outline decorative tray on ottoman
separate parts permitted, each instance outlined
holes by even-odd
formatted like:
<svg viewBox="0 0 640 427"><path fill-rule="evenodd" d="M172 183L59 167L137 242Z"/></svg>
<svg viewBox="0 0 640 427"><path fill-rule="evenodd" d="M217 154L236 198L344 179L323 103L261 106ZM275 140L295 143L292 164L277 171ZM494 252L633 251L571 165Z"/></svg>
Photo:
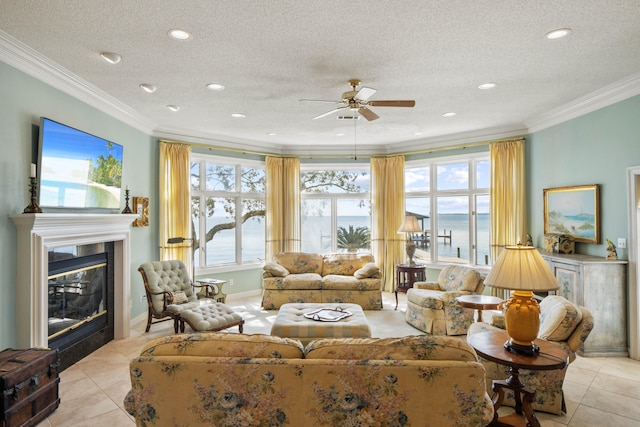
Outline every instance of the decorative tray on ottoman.
<svg viewBox="0 0 640 427"><path fill-rule="evenodd" d="M329 322L335 322L350 316L353 314L338 307L336 308L320 308L305 314L304 313L304 317L314 320L318 321Z"/></svg>

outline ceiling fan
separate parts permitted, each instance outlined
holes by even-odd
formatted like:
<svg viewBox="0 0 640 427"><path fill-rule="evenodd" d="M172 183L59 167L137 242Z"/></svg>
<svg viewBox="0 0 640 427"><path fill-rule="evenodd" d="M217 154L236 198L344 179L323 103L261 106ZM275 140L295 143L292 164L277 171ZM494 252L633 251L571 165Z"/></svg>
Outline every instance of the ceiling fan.
<svg viewBox="0 0 640 427"><path fill-rule="evenodd" d="M371 106L384 107L415 107L415 100L368 100L372 95L376 93L376 89L363 86L359 89L356 88L361 82L357 79L352 79L348 82L351 86L353 90L342 93L342 101L335 101L308 99L301 99L302 102L321 102L339 104L344 104L332 110L319 115L313 118L314 120L325 117L334 113L344 110L350 110L363 116L369 121L375 120L380 117L367 107ZM357 116L342 116L342 118L347 118L354 119L359 117Z"/></svg>

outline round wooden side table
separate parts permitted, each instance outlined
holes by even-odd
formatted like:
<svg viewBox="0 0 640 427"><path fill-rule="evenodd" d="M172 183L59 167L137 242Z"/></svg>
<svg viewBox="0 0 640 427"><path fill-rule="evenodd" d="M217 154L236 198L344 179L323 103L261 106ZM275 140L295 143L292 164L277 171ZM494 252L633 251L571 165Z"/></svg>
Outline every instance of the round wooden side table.
<svg viewBox="0 0 640 427"><path fill-rule="evenodd" d="M485 295L462 295L464 296L457 297L456 300L460 306L467 308L477 309L477 322L482 322L482 310L494 310L498 309L503 300L497 297Z"/></svg>
<svg viewBox="0 0 640 427"><path fill-rule="evenodd" d="M519 379L519 369L540 370L551 370L564 368L568 362L569 354L558 343L536 339L535 344L539 345L539 352L532 356L528 356L512 353L505 348L504 344L509 338L507 331L495 331L478 333L468 337L468 342L476 351L480 357L509 367L511 376L505 380L493 380L492 389L496 394L493 398L494 412L494 417L489 426L507 427L512 425L509 421L521 422L524 416L529 427L542 427L536 417L531 405L535 398L535 392L527 388ZM504 417L498 417L498 410L502 404L504 397L504 388L514 391L515 405L515 413Z"/></svg>
<svg viewBox="0 0 640 427"><path fill-rule="evenodd" d="M396 305L395 310L398 306L398 292L406 293L408 289L413 288L414 283L418 281L426 281L426 267L423 265L414 265L400 264L396 266L396 272L397 274L395 291Z"/></svg>

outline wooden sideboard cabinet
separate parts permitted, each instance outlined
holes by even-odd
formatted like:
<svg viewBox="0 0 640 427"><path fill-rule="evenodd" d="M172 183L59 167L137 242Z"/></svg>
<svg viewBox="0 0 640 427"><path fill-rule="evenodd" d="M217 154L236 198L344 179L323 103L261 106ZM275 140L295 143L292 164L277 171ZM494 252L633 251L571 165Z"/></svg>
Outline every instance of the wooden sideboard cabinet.
<svg viewBox="0 0 640 427"><path fill-rule="evenodd" d="M579 254L555 254L539 251L561 286L555 293L563 296L574 303L586 307L592 312L594 320L594 328L585 342L582 350L577 352L582 356L610 356L623 357L628 356L627 325L627 260L607 260L603 257L599 257Z"/></svg>

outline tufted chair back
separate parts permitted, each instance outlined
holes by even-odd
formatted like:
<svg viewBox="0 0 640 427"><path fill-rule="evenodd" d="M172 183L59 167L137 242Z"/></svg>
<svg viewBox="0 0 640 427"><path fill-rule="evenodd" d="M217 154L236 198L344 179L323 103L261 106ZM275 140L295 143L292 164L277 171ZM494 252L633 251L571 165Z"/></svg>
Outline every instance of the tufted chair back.
<svg viewBox="0 0 640 427"><path fill-rule="evenodd" d="M484 281L479 272L469 267L451 265L443 268L440 273L438 279L439 288L443 291L465 291L477 294L482 294L484 287Z"/></svg>

